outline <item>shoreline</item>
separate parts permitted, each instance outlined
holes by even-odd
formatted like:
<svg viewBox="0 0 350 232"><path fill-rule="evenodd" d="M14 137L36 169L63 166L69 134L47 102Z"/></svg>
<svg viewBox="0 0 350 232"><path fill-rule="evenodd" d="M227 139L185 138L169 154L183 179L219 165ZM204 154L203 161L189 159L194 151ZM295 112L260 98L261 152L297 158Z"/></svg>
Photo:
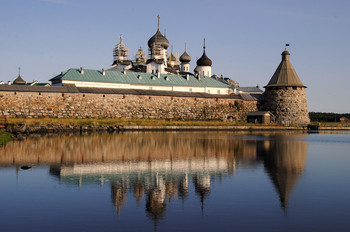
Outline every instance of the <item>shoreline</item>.
<svg viewBox="0 0 350 232"><path fill-rule="evenodd" d="M278 132L289 131L313 133L337 131L350 131L350 127L326 127L322 126L318 127L318 130L313 130L306 126L292 126L270 125L251 125L211 126L172 126L164 125L166 126L148 125L90 125L86 126L78 125L48 124L28 124L23 123L19 124L8 124L5 129L0 129L0 147L5 145L9 142L15 140L23 140L27 137L33 135L67 134L71 133L74 134L99 133L104 132L111 133L134 132L145 132L158 131L169 132L183 131L191 132L206 131L245 132Z"/></svg>
<svg viewBox="0 0 350 232"><path fill-rule="evenodd" d="M16 125L14 124L7 125L6 132L16 135L21 134L45 134L54 133L87 132L97 132L101 131L112 132L137 131L292 131L319 131L323 130L334 131L346 131L350 130L350 127L328 127L320 126L316 130L311 128L307 126L285 126L263 125L233 125L229 126L225 125L196 125L192 126L182 125L105 125L74 125L52 124L26 124L24 123Z"/></svg>
<svg viewBox="0 0 350 232"><path fill-rule="evenodd" d="M224 121L181 121L161 119L162 120L146 119L62 119L35 119L9 118L6 124L1 125L4 129L1 130L5 131L0 139L8 141L8 135L13 138L21 139L27 135L34 134L70 133L82 133L107 132L111 133L115 132L140 131L256 131L303 131L314 133L312 132L325 131L350 131L350 126L347 124L328 124L317 124L313 123L309 125L294 125L288 126L276 124L252 124L236 122L236 123Z"/></svg>

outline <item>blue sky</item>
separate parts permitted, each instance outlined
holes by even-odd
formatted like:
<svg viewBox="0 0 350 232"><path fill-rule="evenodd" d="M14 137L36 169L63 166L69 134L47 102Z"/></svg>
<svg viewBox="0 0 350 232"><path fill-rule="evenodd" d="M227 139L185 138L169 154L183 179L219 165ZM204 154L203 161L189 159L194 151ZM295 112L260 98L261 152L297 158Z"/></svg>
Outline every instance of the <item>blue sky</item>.
<svg viewBox="0 0 350 232"><path fill-rule="evenodd" d="M290 43L291 62L304 85L309 86L306 90L309 111L334 112L350 112L350 58L350 0L297 0L291 1L275 0L214 0L160 1L78 0L0 0L0 80L12 81L18 76L18 67L21 66L21 74L26 81L38 80L45 83L52 77L67 69L83 67L89 69L97 69L108 68L112 62L112 51L119 38L119 34L123 34L125 43L130 50L130 57L134 56L140 45L147 52L147 41L156 31L158 13L160 17L160 27L163 34L166 29L166 35L175 52L182 53L187 42L187 51L192 58L191 69L194 70L196 57L201 57L204 36L206 39L207 55L213 62L213 73L218 75L222 74L240 83L240 86L262 86L266 85L280 62L285 43Z"/></svg>

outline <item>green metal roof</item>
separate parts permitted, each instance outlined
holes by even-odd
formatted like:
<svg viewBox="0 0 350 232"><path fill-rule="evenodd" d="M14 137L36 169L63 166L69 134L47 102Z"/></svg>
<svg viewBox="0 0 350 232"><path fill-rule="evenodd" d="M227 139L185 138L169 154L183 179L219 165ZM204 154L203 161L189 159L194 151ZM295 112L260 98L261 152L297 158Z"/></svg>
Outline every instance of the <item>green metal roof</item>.
<svg viewBox="0 0 350 232"><path fill-rule="evenodd" d="M189 74L189 80L186 79L186 75L165 74L161 74L159 79L157 78L157 74L127 71L125 75L123 72L117 71L105 71L105 75L102 75L102 71L98 70L94 70L84 69L84 74L81 74L80 69L70 69L53 78L49 81L60 80L81 81L92 82L115 83L146 85L171 86L181 86L204 87L209 87L230 88L230 86L215 79L210 77L202 76L200 81L193 75Z"/></svg>

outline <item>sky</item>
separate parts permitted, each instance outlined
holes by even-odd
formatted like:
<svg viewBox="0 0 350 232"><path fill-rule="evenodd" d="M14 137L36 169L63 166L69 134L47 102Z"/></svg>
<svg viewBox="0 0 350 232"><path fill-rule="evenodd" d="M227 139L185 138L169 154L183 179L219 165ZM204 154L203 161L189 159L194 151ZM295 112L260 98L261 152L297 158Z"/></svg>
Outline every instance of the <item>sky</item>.
<svg viewBox="0 0 350 232"><path fill-rule="evenodd" d="M21 75L28 83L34 80L44 82L70 68L100 69L109 68L113 60L113 49L118 42L120 34L123 34L123 41L129 49L130 58L134 57L140 45L147 55L147 41L157 30L157 15L160 15L160 29L162 33L166 32L166 36L175 53L182 54L186 43L188 54L192 57L191 70L195 69L195 62L202 54L204 37L206 41L206 53L213 63L211 73L231 78L242 86L266 86L281 60L281 54L287 42L291 45L287 48L291 54L290 60L303 84L307 86L306 93L309 111L318 112L334 112L343 113L350 112L350 0L236 0L180 0L176 1L158 0L135 0L131 1L111 0L0 0L0 81L13 81L18 75L18 67L21 67Z"/></svg>

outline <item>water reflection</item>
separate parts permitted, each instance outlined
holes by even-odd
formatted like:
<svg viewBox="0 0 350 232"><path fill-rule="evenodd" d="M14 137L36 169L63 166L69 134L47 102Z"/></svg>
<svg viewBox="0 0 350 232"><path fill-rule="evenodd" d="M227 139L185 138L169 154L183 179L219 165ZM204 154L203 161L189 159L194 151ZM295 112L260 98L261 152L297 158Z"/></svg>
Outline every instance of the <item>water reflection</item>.
<svg viewBox="0 0 350 232"><path fill-rule="evenodd" d="M307 143L302 141L294 141L288 140L284 137L274 137L274 139L263 141L259 141L257 144L257 150L258 154L263 160L264 166L272 181L279 195L281 206L285 211L288 204L288 200L290 195L300 176L304 171L306 159L307 149Z"/></svg>
<svg viewBox="0 0 350 232"><path fill-rule="evenodd" d="M158 221L164 218L169 204L179 198L185 203L189 195L194 194L201 203L201 210L204 210L205 201L211 194L211 186L213 182L234 175L239 168L254 168L263 165L279 196L282 209L287 209L290 194L304 171L307 151L307 143L302 140L304 135L289 133L288 135L279 133L261 134L205 132L195 133L151 133L98 134L82 136L72 136L64 135L40 138L29 138L25 141L19 142L13 142L0 149L0 166L31 167L37 165L50 165L50 175L54 176L61 183L71 186L98 185L111 187L111 201L119 217L127 201L134 200L139 204L144 200L146 214L157 225ZM191 194L191 183L194 188Z"/></svg>

